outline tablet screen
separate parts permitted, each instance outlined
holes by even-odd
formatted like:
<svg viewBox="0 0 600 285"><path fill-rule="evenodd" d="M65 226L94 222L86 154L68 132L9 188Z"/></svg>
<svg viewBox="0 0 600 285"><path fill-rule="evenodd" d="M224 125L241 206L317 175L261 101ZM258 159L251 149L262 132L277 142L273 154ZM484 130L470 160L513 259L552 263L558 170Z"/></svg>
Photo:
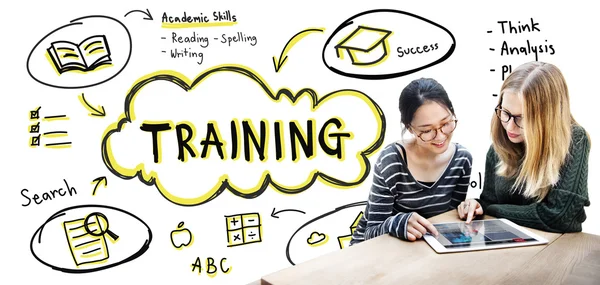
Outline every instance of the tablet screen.
<svg viewBox="0 0 600 285"><path fill-rule="evenodd" d="M433 225L438 229L439 234L436 240L447 249L456 248L474 247L494 245L519 243L537 241L536 239L514 227L512 227L500 220L476 220L468 224L464 222L436 224Z"/></svg>

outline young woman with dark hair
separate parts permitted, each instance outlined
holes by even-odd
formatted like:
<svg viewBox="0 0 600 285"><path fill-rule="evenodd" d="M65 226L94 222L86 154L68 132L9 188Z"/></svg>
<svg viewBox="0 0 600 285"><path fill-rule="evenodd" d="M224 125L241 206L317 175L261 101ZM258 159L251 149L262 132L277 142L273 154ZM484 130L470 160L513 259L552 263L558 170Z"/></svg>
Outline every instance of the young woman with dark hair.
<svg viewBox="0 0 600 285"><path fill-rule="evenodd" d="M365 210L352 237L350 246L386 233L403 240L415 241L428 232L434 235L439 234L427 218L456 208L465 199L470 180L472 157L469 151L459 144L451 142L452 135L457 125L457 121L453 106L443 86L433 79L422 78L413 81L403 89L399 101L399 108L401 116L402 134L408 131L412 135L410 139L391 143L382 150L373 169L373 180Z"/></svg>

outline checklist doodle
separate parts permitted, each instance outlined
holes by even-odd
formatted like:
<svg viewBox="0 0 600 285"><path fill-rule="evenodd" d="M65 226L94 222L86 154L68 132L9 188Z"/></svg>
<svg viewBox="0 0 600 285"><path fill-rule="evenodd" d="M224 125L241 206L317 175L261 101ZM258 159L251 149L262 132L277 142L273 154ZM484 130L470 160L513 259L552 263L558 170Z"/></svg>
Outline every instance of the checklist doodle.
<svg viewBox="0 0 600 285"><path fill-rule="evenodd" d="M28 131L30 135L29 146L33 148L38 147L42 145L42 139L59 140L57 141L43 144L43 146L50 148L67 148L71 146L71 141L64 141L64 138L68 136L68 132L60 130L51 130L46 132L42 132L42 129L46 130L47 123L62 121L67 121L70 119L65 115L59 115L41 116L41 111L40 113L41 105L29 111L29 117L30 123ZM43 128L42 128L42 121L44 126Z"/></svg>
<svg viewBox="0 0 600 285"><path fill-rule="evenodd" d="M244 214L226 216L227 237L228 247L241 245L258 242L262 242L262 229L260 219L260 215L257 213L248 213Z"/></svg>

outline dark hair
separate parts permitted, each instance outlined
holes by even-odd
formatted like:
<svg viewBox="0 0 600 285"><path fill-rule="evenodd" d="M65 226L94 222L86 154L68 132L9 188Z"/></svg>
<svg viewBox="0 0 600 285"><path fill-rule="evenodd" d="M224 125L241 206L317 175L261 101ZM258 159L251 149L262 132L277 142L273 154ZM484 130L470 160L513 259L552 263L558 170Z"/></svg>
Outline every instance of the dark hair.
<svg viewBox="0 0 600 285"><path fill-rule="evenodd" d="M401 122L404 127L402 133L403 135L409 127L414 117L416 110L424 104L431 101L435 102L448 108L453 115L455 115L452 103L442 85L435 80L430 78L420 78L413 81L406 86L401 93L399 100L399 109L401 116Z"/></svg>

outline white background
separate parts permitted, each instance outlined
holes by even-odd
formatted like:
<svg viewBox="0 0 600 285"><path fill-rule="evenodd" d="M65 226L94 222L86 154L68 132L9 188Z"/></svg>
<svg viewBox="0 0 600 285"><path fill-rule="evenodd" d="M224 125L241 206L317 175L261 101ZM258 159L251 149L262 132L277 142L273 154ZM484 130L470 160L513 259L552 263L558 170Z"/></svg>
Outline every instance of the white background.
<svg viewBox="0 0 600 285"><path fill-rule="evenodd" d="M570 91L572 113L591 135L592 143L589 164L589 194L592 205L586 209L588 217L582 228L586 232L600 235L599 180L593 174L598 172L600 158L595 148L600 132L597 126L597 72L595 67L600 65L598 29L594 7L579 3L540 1L499 1L483 4L478 1L423 1L351 2L302 1L298 4L271 2L140 1L102 2L90 4L40 1L34 4L2 4L2 66L3 102L0 106L4 130L0 142L3 186L0 200L2 216L1 255L3 281L18 280L28 283L106 284L134 279L149 282L202 282L217 284L244 284L258 279L262 276L290 266L285 254L286 245L292 234L306 222L337 207L366 199L370 184L370 175L361 185L347 189L334 188L318 181L308 191L295 195L284 195L271 188L255 199L242 199L226 191L209 203L191 207L178 206L168 201L153 187L146 186L137 179L123 180L111 173L101 160L100 145L102 134L123 112L125 94L139 77L161 70L174 70L190 78L213 66L221 64L244 64L259 73L273 89L288 88L293 91L312 87L320 96L339 89L356 89L368 94L383 109L387 122L384 145L400 138L398 97L403 87L416 78L433 77L444 86L454 104L459 121L454 139L469 149L474 157L472 178L483 172L485 155L489 145L489 125L501 83L501 66L510 64L514 67L525 62L535 60L533 55L500 56L500 48L503 40L514 46L523 46L528 38L534 44L553 44L555 55L541 54L539 60L556 64L565 75ZM362 11L381 8L402 10L431 20L450 30L456 39L456 50L446 61L422 71L394 79L370 81L342 77L329 71L321 61L322 47L334 29L346 19ZM30 240L37 228L54 213L66 207L93 203L114 206L135 214L148 224L154 234L149 250L136 260L110 269L88 274L68 274L53 270L37 261L29 250ZM131 59L122 73L108 82L94 87L78 89L56 89L37 83L27 74L26 63L30 51L42 37L73 19L90 15L106 15L118 19L128 27L133 42ZM169 35L171 31L159 27L162 12L180 16L183 12L208 14L228 10L237 16L238 24L230 27L196 29L197 33L220 34L242 32L259 38L255 47L243 43L228 48L217 43L204 50L204 59L201 65L191 60L172 60L160 51L176 47L159 37ZM29 148L29 110L38 107L47 115L66 114L71 120L61 123L74 145L66 149ZM226 247L225 215L258 212L262 218L263 242L234 247ZM79 194L23 207L27 201L21 194L22 189L28 189L30 195L64 187L64 178ZM289 51L287 61L278 74L273 71L272 56L278 57L287 41L300 30L317 27L325 28L325 33L308 34ZM168 236L181 220L194 235L194 244L182 250L174 250ZM532 17L542 32L519 34L502 34L497 21L509 20L528 24ZM217 261L227 257L226 265L233 267L229 273L208 277L204 267L207 256ZM106 117L91 117L76 97L83 92L92 106L104 105ZM350 223L355 214L331 216L324 226ZM107 176L108 187L100 186L94 197L92 179ZM154 21L146 21L140 12L123 17L128 11L149 8ZM298 209L306 213L282 212L277 219L270 216L274 206L277 210ZM202 273L192 272L191 265L199 256L203 263ZM214 115L229 111L229 106L214 106ZM469 190L468 197L477 197L481 192L478 187ZM322 166L340 168L355 164L350 162ZM181 181L181 187L193 186L193 179ZM335 243L339 233L330 233L329 242ZM269 161L268 165L276 170L278 162ZM376 152L368 159L372 164L377 156ZM286 173L292 178L299 173Z"/></svg>

